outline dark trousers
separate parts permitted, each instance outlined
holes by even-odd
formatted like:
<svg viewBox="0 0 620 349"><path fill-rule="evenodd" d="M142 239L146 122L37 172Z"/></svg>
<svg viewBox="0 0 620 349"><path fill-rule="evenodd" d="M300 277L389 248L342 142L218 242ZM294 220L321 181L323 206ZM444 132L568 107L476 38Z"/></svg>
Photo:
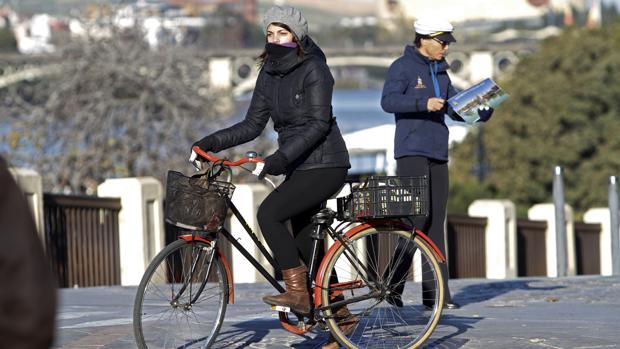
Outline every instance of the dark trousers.
<svg viewBox="0 0 620 349"><path fill-rule="evenodd" d="M344 168L325 168L321 169L303 170L295 171L287 177L285 181L266 197L258 209L257 217L262 233L276 260L282 269L288 269L297 267L301 264L300 259L308 266L312 255L312 240L310 236L314 228L310 223L312 216L320 210L322 204L342 187L348 170ZM286 222L291 219L292 233L287 229ZM323 250L322 242L319 248L320 254Z"/></svg>
<svg viewBox="0 0 620 349"><path fill-rule="evenodd" d="M448 194L448 166L446 161L440 161L420 156L409 156L397 159L397 174L400 176L420 176L427 175L429 179L429 189L430 208L428 217L413 217L413 225L427 234L446 258L446 239L444 225ZM433 296L427 293L434 289L433 280L429 279L431 275L426 264L423 264L423 277L422 286L424 299L431 297ZM445 297L445 302L450 303L451 297L448 285L448 264L439 264L443 275L443 282L446 290ZM408 271L412 258L405 258L410 264L404 268L397 268ZM412 257L414 251L408 251L408 254Z"/></svg>

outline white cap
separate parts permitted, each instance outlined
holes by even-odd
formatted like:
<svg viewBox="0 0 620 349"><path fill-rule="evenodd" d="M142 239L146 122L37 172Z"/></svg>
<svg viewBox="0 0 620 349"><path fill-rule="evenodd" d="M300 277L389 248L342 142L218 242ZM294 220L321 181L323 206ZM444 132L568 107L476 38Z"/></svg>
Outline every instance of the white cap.
<svg viewBox="0 0 620 349"><path fill-rule="evenodd" d="M453 32L454 28L451 23L443 19L432 17L426 17L417 19L414 23L414 27L415 33L422 35L426 35L439 38L444 41L451 42L456 41L451 34Z"/></svg>
<svg viewBox="0 0 620 349"><path fill-rule="evenodd" d="M424 35L429 35L438 32L452 32L454 28L448 21L441 19L429 17L417 19L414 23L414 28L415 32Z"/></svg>

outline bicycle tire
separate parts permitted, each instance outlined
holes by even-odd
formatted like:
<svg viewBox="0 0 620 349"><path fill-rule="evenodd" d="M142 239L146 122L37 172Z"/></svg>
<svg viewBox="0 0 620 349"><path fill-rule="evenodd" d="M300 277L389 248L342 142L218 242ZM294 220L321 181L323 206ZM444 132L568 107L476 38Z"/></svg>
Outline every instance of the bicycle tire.
<svg viewBox="0 0 620 349"><path fill-rule="evenodd" d="M215 249L205 242L179 239L168 245L155 257L146 270L138 288L134 303L133 322L135 340L139 348L207 348L214 343L223 322L228 299L228 282L224 268ZM209 275L205 275L211 253L215 253ZM197 295L203 280L210 277L212 278ZM196 266L192 274L191 264ZM190 300L195 298L196 302Z"/></svg>
<svg viewBox="0 0 620 349"><path fill-rule="evenodd" d="M438 260L431 247L424 239L417 235L411 240L411 232L392 226L370 226L352 234L344 240L350 249L358 258L353 258L343 245L339 245L333 254L329 254L321 285L323 306L331 305L330 294L342 294L339 300L372 294L371 289L379 290L382 286L391 292L347 305L351 313L345 318L336 318L335 312L330 309L323 310L327 324L331 332L340 344L347 348L418 348L431 336L439 321L443 308L444 286ZM419 283L402 283L404 289L400 298L403 307L397 306L395 301L390 298L394 296L394 288L400 283L391 279L395 273L391 270L393 262L406 255L403 251L413 246L419 252L419 262L414 273L428 272L428 277L433 281L434 289L423 291ZM360 286L349 290L342 286L337 287L329 278L337 274L338 285L353 285L364 280ZM353 328L344 333L337 324L358 321ZM380 266L379 258L374 255L391 256L385 266ZM373 241L383 241L384 249L379 243L375 246ZM430 311L424 304L432 304ZM360 266L368 267L363 272ZM405 277L409 276L410 271L406 271ZM390 245L395 243L396 247L392 249Z"/></svg>

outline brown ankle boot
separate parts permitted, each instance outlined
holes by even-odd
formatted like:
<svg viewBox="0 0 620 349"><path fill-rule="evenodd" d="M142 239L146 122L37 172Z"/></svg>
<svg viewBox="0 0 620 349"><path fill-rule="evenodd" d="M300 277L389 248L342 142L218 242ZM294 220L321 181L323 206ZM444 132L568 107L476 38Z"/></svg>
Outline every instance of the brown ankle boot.
<svg viewBox="0 0 620 349"><path fill-rule="evenodd" d="M353 332L355 328L359 322L359 318L351 313L346 306L335 308L334 316L339 328L344 335L348 335ZM327 343L321 349L335 349L340 347L340 345L337 341L335 337L330 333Z"/></svg>
<svg viewBox="0 0 620 349"><path fill-rule="evenodd" d="M288 307L292 310L304 314L309 314L311 306L310 301L310 294L308 288L307 268L303 265L301 266L294 268L282 270L283 277L286 287L286 292L281 294L266 296L262 300L268 304Z"/></svg>

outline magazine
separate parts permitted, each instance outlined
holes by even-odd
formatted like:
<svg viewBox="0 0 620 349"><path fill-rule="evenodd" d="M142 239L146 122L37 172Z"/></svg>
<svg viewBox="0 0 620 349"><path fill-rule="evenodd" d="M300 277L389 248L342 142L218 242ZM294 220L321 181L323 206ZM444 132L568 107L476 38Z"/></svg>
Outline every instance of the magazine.
<svg viewBox="0 0 620 349"><path fill-rule="evenodd" d="M472 124L479 120L478 108L484 108L486 107L495 108L505 100L509 95L503 90L491 79L487 78L479 83L467 89L460 92L448 100L449 104L458 115L465 120L465 123Z"/></svg>

